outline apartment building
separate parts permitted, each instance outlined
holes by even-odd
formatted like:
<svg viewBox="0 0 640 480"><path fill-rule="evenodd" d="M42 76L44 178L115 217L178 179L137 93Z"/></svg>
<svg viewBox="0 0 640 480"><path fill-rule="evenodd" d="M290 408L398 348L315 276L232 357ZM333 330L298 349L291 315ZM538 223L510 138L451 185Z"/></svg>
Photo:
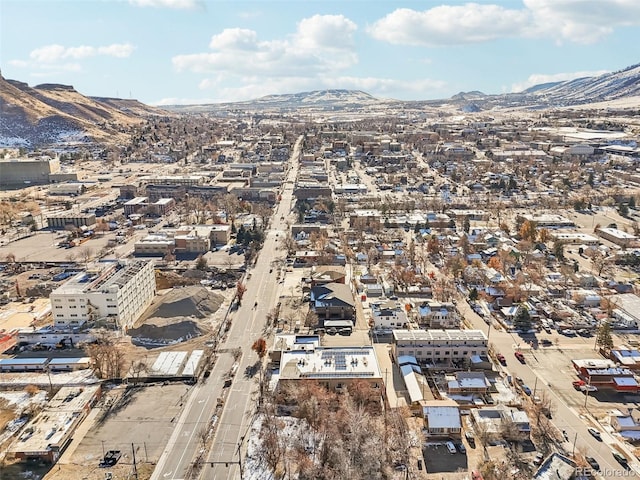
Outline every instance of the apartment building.
<svg viewBox="0 0 640 480"><path fill-rule="evenodd" d="M480 330L462 330L458 329L442 330L432 329L428 330L393 330L392 352L395 359L407 355L414 356L419 362L424 363L442 365L453 365L459 362L469 359L474 356L487 356L488 340L485 334Z"/></svg>
<svg viewBox="0 0 640 480"><path fill-rule="evenodd" d="M125 331L130 328L149 305L155 296L156 290L153 262L144 260L118 261L106 265L94 264L84 272L77 274L50 294L54 324L57 329L74 328L87 322L105 318L114 321L116 325Z"/></svg>

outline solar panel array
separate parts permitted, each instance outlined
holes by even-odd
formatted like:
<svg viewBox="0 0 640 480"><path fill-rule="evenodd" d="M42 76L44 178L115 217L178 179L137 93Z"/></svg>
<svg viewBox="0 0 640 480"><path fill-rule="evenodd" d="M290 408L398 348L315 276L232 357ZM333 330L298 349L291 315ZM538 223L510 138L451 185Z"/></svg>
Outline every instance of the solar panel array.
<svg viewBox="0 0 640 480"><path fill-rule="evenodd" d="M347 368L345 354L344 352L340 352L335 355L335 369L338 370L346 370Z"/></svg>

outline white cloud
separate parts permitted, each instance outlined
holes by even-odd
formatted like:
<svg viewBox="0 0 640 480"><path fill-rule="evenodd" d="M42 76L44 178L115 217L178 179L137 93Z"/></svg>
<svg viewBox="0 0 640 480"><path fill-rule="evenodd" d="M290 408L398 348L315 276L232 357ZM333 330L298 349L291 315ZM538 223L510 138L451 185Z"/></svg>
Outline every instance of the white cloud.
<svg viewBox="0 0 640 480"><path fill-rule="evenodd" d="M135 48L129 44L114 44L106 46L95 47L89 46L65 47L58 44L52 44L32 50L29 56L32 61L39 64L55 63L67 59L72 59L77 60L96 56L100 55L121 58L129 57Z"/></svg>
<svg viewBox="0 0 640 480"><path fill-rule="evenodd" d="M353 39L353 35L357 29L357 25L352 21L342 15L315 15L311 17L303 19L298 25L295 43L303 48L312 49L325 48L342 50L346 48L353 48L354 44Z"/></svg>
<svg viewBox="0 0 640 480"><path fill-rule="evenodd" d="M142 7L166 8L177 9L189 9L204 8L204 3L200 0L129 0L130 4L135 6Z"/></svg>
<svg viewBox="0 0 640 480"><path fill-rule="evenodd" d="M517 36L530 21L528 12L522 10L506 9L498 5L482 5L473 3L457 6L442 5L421 12L406 8L398 9L377 21L367 29L374 38L394 44L435 46L440 45L452 45L472 43L486 41L505 36Z"/></svg>
<svg viewBox="0 0 640 480"><path fill-rule="evenodd" d="M636 0L523 0L523 9L510 9L494 4L467 3L462 5L442 5L421 11L404 8L397 9L375 22L367 30L375 38L392 44L429 46L456 45L490 41L499 38L525 37L530 38L552 38L559 42L565 41L588 44L596 42L613 31L616 27L640 25L640 3Z"/></svg>
<svg viewBox="0 0 640 480"><path fill-rule="evenodd" d="M189 71L197 73L221 73L226 77L259 75L270 78L297 77L313 77L324 74L334 74L357 63L357 55L353 49L353 34L357 27L353 22L342 16L327 15L323 16L317 15L300 21L295 33L283 39L260 41L255 31L246 29L226 29L212 37L209 46L213 51L209 52L179 55L172 58L173 66L179 71Z"/></svg>
<svg viewBox="0 0 640 480"><path fill-rule="evenodd" d="M532 74L525 81L513 84L511 87L511 92L520 92L533 86L548 83L566 81L584 77L590 77L602 75L609 72L606 70L602 70L598 71L582 71L566 73L546 74Z"/></svg>
<svg viewBox="0 0 640 480"><path fill-rule="evenodd" d="M98 47L97 50L98 54L108 56L119 58L128 58L133 52L135 48L133 45L126 43L128 44L110 44L112 45Z"/></svg>
<svg viewBox="0 0 640 480"><path fill-rule="evenodd" d="M223 30L220 34L212 36L209 46L212 49L225 50L257 50L257 35L255 31L247 29L233 28Z"/></svg>
<svg viewBox="0 0 640 480"><path fill-rule="evenodd" d="M34 61L40 63L47 63L54 62L58 61L63 58L66 49L61 45L53 44L41 47L30 52L30 58Z"/></svg>

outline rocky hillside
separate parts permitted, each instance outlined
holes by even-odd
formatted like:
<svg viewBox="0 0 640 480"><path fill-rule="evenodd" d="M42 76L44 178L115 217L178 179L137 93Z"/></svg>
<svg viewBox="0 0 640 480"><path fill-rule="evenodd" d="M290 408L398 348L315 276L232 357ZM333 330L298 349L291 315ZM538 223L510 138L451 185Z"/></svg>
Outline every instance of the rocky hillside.
<svg viewBox="0 0 640 480"><path fill-rule="evenodd" d="M198 105L181 105L169 106L165 108L178 112L213 112L233 110L237 109L257 111L263 110L276 111L290 111L301 109L320 111L333 111L366 109L371 106L382 106L390 102L399 103L393 100L381 100L367 93L357 90L331 89L287 94L270 95L248 101L229 103Z"/></svg>
<svg viewBox="0 0 640 480"><path fill-rule="evenodd" d="M142 122L146 116L166 113L132 100L93 98L82 95L71 86L55 84L44 84L33 87L21 82L0 77L0 147L22 147L29 148L49 146L65 142L94 143L104 143L121 142L126 139L129 127Z"/></svg>

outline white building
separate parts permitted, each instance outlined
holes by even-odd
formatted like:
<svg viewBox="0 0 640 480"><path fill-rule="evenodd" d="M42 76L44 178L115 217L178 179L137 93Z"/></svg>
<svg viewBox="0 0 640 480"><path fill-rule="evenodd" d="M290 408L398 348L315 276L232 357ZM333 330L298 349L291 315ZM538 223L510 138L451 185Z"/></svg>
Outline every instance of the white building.
<svg viewBox="0 0 640 480"><path fill-rule="evenodd" d="M419 362L433 364L452 364L469 359L473 356L486 356L488 339L482 330L460 330L452 329L450 330L393 330L393 353L394 359L406 355L414 356Z"/></svg>
<svg viewBox="0 0 640 480"><path fill-rule="evenodd" d="M105 318L113 321L121 328L125 330L131 327L152 301L156 292L155 275L152 261L134 261L128 262L120 261L105 265L94 264L84 272L77 274L50 294L55 328L75 328L87 322Z"/></svg>
<svg viewBox="0 0 640 480"><path fill-rule="evenodd" d="M402 305L398 301L390 300L389 301L371 304L372 316L375 329L388 329L401 328L405 327L408 322L407 315Z"/></svg>
<svg viewBox="0 0 640 480"><path fill-rule="evenodd" d="M420 318L420 323L425 324L429 328L435 329L438 328L448 329L459 328L460 324L460 317L453 303L449 302L438 302L429 300L425 302L418 307L418 311Z"/></svg>

